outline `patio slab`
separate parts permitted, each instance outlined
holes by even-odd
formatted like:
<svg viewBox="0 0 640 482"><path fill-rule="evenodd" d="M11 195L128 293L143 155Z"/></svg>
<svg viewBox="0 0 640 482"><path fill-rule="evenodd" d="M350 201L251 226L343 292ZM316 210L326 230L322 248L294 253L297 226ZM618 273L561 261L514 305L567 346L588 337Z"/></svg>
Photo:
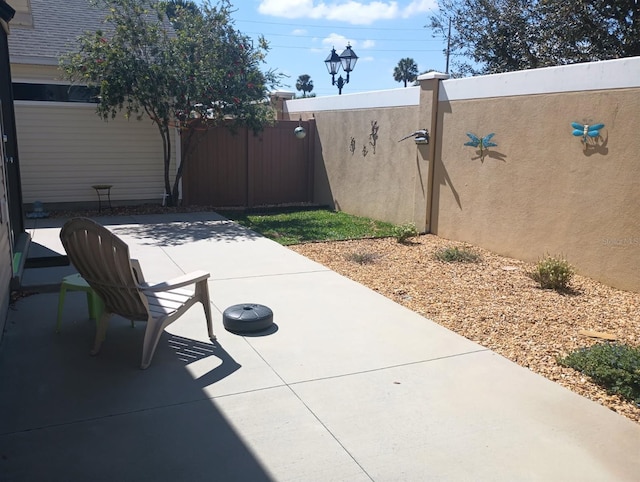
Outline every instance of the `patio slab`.
<svg viewBox="0 0 640 482"><path fill-rule="evenodd" d="M490 351L469 354L323 380L292 384L292 388L354 458L361 463L373 480L497 480L583 481L632 480L639 475L640 462L636 456L640 447L638 427L624 418L525 369Z"/></svg>
<svg viewBox="0 0 640 482"><path fill-rule="evenodd" d="M210 282L212 301L220 311L231 305L248 302L266 305L272 309L278 330L273 335L262 337L247 337L248 341L287 383L331 377L474 352L486 349L397 304L357 283L330 271L323 271L273 276L263 276Z"/></svg>
<svg viewBox="0 0 640 482"><path fill-rule="evenodd" d="M0 479L11 481L52 480L337 480L454 480L636 480L640 469L640 426L523 368L352 281L212 213L191 213L178 215L111 218L108 226L124 238L150 280L202 268L211 270L210 289L217 343L208 341L202 309L196 305L164 332L149 370L139 370L144 325L114 317L100 355L88 356L95 328L88 316L84 293L68 293L61 334L54 334L57 294L36 294L18 300L10 313L0 352ZM274 311L275 327L264 334L237 336L223 329L222 312L227 306L246 302L265 304ZM36 242L56 244L54 220L33 232Z"/></svg>

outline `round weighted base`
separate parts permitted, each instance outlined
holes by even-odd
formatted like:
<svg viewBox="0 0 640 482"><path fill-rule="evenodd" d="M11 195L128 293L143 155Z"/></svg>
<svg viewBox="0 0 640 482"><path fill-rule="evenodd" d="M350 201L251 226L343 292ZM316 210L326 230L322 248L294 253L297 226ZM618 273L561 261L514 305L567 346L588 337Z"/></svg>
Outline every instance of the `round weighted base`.
<svg viewBox="0 0 640 482"><path fill-rule="evenodd" d="M239 334L246 333L251 333L265 330L273 325L273 311L266 306L257 304L246 303L231 306L224 311L223 316L223 322L225 329L233 333Z"/></svg>

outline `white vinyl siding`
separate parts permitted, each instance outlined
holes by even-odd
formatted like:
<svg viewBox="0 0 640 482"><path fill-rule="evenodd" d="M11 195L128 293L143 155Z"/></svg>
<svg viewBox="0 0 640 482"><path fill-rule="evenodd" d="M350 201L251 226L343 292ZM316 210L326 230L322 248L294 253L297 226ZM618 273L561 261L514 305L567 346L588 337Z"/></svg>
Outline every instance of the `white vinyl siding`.
<svg viewBox="0 0 640 482"><path fill-rule="evenodd" d="M52 203L96 201L98 196L91 186L95 184L112 184L111 197L112 201L161 200L164 190L162 141L156 125L146 118L140 121L134 118L128 120L121 114L115 120L103 121L95 112L95 105L85 104L22 101L15 104L21 176L24 202L31 203L37 200ZM175 160L177 135L173 137L172 152L171 183L175 170Z"/></svg>

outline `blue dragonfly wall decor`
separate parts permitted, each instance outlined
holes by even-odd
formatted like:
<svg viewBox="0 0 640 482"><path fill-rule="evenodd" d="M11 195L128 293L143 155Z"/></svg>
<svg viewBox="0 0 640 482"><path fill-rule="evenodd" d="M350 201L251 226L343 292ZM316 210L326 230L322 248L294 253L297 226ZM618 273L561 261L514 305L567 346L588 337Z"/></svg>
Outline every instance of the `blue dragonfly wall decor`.
<svg viewBox="0 0 640 482"><path fill-rule="evenodd" d="M586 124L581 124L576 122L572 122L571 125L574 129L572 133L574 136L578 137L578 136L582 137L582 142L585 143L587 142L588 138L598 138L600 135L600 131L605 125L601 123L592 125Z"/></svg>
<svg viewBox="0 0 640 482"><path fill-rule="evenodd" d="M491 133L481 138L472 133L465 134L471 139L463 145L474 147L480 149L480 154L481 158L484 158L484 150L490 147L495 147L498 145L491 140L496 133Z"/></svg>

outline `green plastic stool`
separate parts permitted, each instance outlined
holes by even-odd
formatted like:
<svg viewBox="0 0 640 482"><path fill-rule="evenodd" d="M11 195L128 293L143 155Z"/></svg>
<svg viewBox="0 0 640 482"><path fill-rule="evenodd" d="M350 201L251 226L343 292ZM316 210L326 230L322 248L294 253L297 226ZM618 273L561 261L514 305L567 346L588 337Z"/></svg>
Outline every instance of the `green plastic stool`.
<svg viewBox="0 0 640 482"><path fill-rule="evenodd" d="M82 277L78 274L74 274L63 278L60 289L58 306L58 310L56 332L60 332L65 297L67 291L86 291L87 299L89 313L89 317L97 321L104 311L104 304L102 300Z"/></svg>

